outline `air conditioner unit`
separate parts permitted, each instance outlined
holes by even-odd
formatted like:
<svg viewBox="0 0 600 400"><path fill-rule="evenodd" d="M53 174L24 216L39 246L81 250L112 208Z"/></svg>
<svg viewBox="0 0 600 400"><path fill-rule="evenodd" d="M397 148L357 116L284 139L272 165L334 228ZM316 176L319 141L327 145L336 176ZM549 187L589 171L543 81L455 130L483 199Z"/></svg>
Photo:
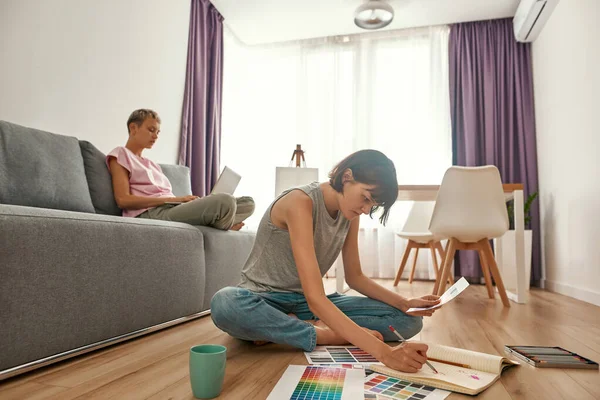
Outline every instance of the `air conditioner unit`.
<svg viewBox="0 0 600 400"><path fill-rule="evenodd" d="M517 41L522 42L531 42L536 39L557 4L559 0L521 0L513 20L514 33Z"/></svg>

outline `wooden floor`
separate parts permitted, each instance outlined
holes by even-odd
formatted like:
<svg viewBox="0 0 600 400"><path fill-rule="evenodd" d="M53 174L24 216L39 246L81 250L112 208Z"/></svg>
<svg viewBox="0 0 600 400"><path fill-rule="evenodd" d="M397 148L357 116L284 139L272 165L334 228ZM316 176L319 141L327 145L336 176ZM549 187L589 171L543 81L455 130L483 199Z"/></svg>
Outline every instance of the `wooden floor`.
<svg viewBox="0 0 600 400"><path fill-rule="evenodd" d="M300 350L274 344L258 347L233 339L216 328L208 316L200 319L38 370L0 383L0 399L113 399L193 399L188 376L188 351L191 346L203 343L216 343L228 346L228 357L222 399L265 399L289 364L306 364L306 360ZM600 308L565 296L539 290L532 290L528 305L513 304L509 309L503 308L499 297L495 301L487 298L485 287L472 285L459 297L426 321L418 340L496 354L503 354L503 345L508 344L561 346L600 362ZM485 399L600 399L600 372L587 370L537 369L526 364L506 370L498 382L477 397ZM408 297L427 294L434 285L430 282L415 282L411 285L402 280L397 290ZM453 393L448 399L472 398ZM326 288L333 290L334 280L326 280ZM392 281L379 281L387 287L392 287Z"/></svg>

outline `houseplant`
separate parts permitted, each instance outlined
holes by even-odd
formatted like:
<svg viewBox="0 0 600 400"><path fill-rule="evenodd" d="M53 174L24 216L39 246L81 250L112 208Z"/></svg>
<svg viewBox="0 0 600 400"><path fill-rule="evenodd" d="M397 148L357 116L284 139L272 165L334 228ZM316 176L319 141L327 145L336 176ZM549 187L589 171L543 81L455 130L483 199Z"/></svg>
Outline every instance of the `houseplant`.
<svg viewBox="0 0 600 400"><path fill-rule="evenodd" d="M535 192L530 194L525 202L524 207L524 216L525 228L527 229L529 226L531 218L530 212L530 208L533 202L537 196L539 192ZM514 231L514 200L507 203L507 211L509 219L509 229Z"/></svg>

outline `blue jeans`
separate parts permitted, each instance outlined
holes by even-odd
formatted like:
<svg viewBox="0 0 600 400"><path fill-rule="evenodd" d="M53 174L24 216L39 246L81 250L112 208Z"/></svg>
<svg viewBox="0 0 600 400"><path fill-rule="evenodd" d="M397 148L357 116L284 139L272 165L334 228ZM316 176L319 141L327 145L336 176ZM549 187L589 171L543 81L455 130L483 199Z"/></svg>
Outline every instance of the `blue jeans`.
<svg viewBox="0 0 600 400"><path fill-rule="evenodd" d="M310 311L305 297L298 293L264 292L254 292L240 287L226 287L217 292L211 300L211 315L216 326L232 336L243 340L254 341L267 341L282 344L286 344L311 352L316 346L316 328L305 320L319 319ZM379 301L367 297L349 296L336 293L326 297L359 326L380 332L386 341L398 341L397 337L389 331L388 326L393 325L406 340L419 333L422 328L422 317L410 316L397 309ZM290 313L295 314L299 319L288 316Z"/></svg>

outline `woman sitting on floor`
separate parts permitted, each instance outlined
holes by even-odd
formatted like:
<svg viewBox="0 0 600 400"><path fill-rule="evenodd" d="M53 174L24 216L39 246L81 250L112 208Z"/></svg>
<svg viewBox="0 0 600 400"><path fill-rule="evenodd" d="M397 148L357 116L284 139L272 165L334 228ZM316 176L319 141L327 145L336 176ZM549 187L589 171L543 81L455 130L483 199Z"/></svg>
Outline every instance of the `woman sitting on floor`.
<svg viewBox="0 0 600 400"><path fill-rule="evenodd" d="M381 340L394 341L399 339L387 329L391 324L407 339L417 334L422 328L422 316L432 316L433 310L407 313L408 308L432 306L439 303L439 296L430 296L408 299L379 285L362 274L358 249L359 218L362 213L372 215L379 209L383 209L380 221L385 224L391 207L397 199L398 188L394 164L383 153L373 150L361 150L347 157L330 172L329 182L321 183L317 182L283 192L269 207L262 218L252 251L242 271L242 280L238 287L227 287L216 293L211 302L212 319L219 328L237 338L261 344L267 342L286 344L309 351L322 344L334 345L350 343L371 354L387 366L407 372L417 372L426 360L427 345L420 343L404 343L391 348ZM322 278L342 252L346 280L350 287L367 297L334 294L326 296Z"/></svg>

